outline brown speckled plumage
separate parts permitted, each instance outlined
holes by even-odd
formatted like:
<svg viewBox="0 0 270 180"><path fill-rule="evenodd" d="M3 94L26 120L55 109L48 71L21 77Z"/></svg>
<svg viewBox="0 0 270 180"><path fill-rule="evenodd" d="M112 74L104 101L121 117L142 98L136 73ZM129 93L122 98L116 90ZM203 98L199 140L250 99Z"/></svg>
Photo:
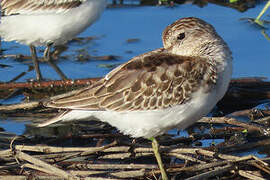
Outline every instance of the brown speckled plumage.
<svg viewBox="0 0 270 180"><path fill-rule="evenodd" d="M83 1L81 0L1 0L1 5L2 15L7 16L7 15L22 14L20 13L27 14L34 14L36 10L37 11L42 10L54 10L60 12L61 10L61 12L80 6Z"/></svg>
<svg viewBox="0 0 270 180"><path fill-rule="evenodd" d="M46 106L60 108L94 110L110 110L121 111L144 110L149 110L165 108L179 104L181 104L190 99L192 93L197 90L199 86L207 86L211 87L216 81L217 75L214 66L206 61L198 57L188 57L170 54L163 50L163 52L155 53L148 53L134 58L121 66L97 83L70 96L55 100L47 103Z"/></svg>

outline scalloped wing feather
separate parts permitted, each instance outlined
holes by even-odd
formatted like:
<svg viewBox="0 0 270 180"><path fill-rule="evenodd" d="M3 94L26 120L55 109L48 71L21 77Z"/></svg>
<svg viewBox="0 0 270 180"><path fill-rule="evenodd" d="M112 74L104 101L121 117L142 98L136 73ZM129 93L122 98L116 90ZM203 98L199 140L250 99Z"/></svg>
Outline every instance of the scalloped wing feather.
<svg viewBox="0 0 270 180"><path fill-rule="evenodd" d="M214 65L199 57L187 57L160 52L158 53L147 53L136 57L112 71L104 78L92 86L81 90L74 94L47 102L45 105L50 107L68 109L93 110L133 111L138 110L150 110L166 108L172 106L181 104L189 100L194 92L201 86L205 86L206 91L210 91L212 87L216 82L217 78L217 73Z"/></svg>

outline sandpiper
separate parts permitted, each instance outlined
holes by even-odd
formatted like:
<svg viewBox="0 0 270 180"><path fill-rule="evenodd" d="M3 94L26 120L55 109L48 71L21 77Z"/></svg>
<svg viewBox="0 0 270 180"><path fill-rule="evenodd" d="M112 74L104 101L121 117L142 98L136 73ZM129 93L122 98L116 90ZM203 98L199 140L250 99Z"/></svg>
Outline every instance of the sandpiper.
<svg viewBox="0 0 270 180"><path fill-rule="evenodd" d="M6 41L16 41L22 44L29 45L38 81L42 79L36 54L35 46L46 46L44 53L44 59L50 62L50 49L52 45L62 45L73 38L84 30L99 18L106 6L106 0L1 0L1 11L2 15L0 27L0 36Z"/></svg>
<svg viewBox="0 0 270 180"><path fill-rule="evenodd" d="M160 157L157 150L157 144L155 137L162 134L168 130L174 128L184 129L209 113L216 104L224 95L228 87L232 72L232 59L231 52L224 40L217 34L213 26L200 19L192 17L177 20L166 28L163 33L163 48L158 49L135 57L112 71L99 81L90 86L51 100L44 102L44 106L61 109L63 109L63 113L52 119L39 125L41 127L60 121L68 121L89 118L93 116L116 127L123 133L136 138L138 137L151 138L153 148L161 170L163 179L167 179Z"/></svg>

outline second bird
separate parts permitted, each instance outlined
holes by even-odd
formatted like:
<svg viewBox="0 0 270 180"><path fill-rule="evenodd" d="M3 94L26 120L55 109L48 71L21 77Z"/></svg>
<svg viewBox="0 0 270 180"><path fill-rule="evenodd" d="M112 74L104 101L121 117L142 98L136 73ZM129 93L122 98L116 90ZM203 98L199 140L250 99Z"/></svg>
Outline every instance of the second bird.
<svg viewBox="0 0 270 180"><path fill-rule="evenodd" d="M0 28L0 36L6 41L16 41L22 44L28 45L30 48L33 61L36 73L37 80L41 80L42 78L39 67L38 59L36 53L35 46L46 46L44 53L44 58L46 61L50 61L50 49L52 45L61 45L70 40L83 31L99 18L106 6L106 0L1 0L1 12L2 14Z"/></svg>

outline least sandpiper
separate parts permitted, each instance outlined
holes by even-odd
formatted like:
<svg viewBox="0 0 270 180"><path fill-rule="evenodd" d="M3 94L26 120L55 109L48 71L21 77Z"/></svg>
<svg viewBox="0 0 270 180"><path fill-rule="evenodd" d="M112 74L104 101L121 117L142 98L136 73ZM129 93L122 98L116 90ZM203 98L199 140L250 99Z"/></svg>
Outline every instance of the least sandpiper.
<svg viewBox="0 0 270 180"><path fill-rule="evenodd" d="M163 33L163 48L158 49L135 57L112 71L99 81L88 87L73 92L58 98L44 102L44 106L61 109L65 111L56 117L38 126L41 127L60 121L68 121L89 118L93 116L119 129L122 133L136 138L138 137L151 138L153 141L153 149L157 152L155 137L162 134L168 130L174 128L184 129L209 113L216 104L224 95L228 87L232 72L232 59L231 52L225 42L216 32L213 26L200 19L192 17L177 20L166 28ZM156 155L164 179L168 178L167 177L158 153Z"/></svg>
<svg viewBox="0 0 270 180"><path fill-rule="evenodd" d="M73 38L84 30L94 22L101 14L105 8L106 4L106 0L1 0L1 12L2 14L0 28L0 36L6 41L15 41L30 46L31 53L36 73L37 79L38 80L42 79L39 66L38 59L37 59L35 46L46 46L44 53L44 59L50 62L50 49L52 45L62 45Z"/></svg>

